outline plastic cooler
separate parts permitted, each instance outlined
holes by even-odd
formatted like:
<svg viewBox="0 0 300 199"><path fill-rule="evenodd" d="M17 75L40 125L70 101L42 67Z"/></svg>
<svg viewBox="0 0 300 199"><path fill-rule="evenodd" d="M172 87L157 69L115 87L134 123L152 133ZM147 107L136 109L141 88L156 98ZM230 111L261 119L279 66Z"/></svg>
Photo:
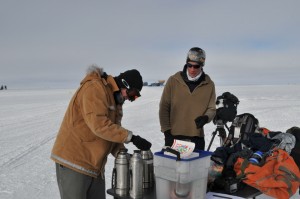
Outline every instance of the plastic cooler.
<svg viewBox="0 0 300 199"><path fill-rule="evenodd" d="M204 199L206 195L208 171L210 164L210 160L211 152L206 151L202 151L194 152L187 158L183 158L177 161L175 157L171 155L167 155L162 151L154 153L154 171L156 183L156 194L158 199L178 199L182 198L189 199Z"/></svg>

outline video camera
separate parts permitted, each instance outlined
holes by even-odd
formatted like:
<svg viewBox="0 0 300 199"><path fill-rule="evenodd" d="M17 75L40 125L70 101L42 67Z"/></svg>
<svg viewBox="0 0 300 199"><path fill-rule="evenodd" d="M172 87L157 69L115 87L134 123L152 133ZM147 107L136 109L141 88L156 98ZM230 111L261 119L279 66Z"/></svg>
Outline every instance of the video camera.
<svg viewBox="0 0 300 199"><path fill-rule="evenodd" d="M216 114L213 120L214 124L219 125L223 125L227 123L228 122L232 122L236 116L237 114L237 106L239 103L239 101L237 97L229 92L224 92L223 94L217 97L216 103L217 111L216 109Z"/></svg>
<svg viewBox="0 0 300 199"><path fill-rule="evenodd" d="M224 129L224 125L229 132L229 127L225 124L228 122L232 122L235 118L237 114L237 106L239 102L238 98L229 92L226 92L222 94L222 95L217 97L216 102L216 109L217 107L215 118L214 116L213 123L218 126L217 127L216 129L213 133L212 132L213 136L209 144L207 151L209 151L213 141L217 133L218 131L219 133L221 147L227 140L226 137L226 130Z"/></svg>

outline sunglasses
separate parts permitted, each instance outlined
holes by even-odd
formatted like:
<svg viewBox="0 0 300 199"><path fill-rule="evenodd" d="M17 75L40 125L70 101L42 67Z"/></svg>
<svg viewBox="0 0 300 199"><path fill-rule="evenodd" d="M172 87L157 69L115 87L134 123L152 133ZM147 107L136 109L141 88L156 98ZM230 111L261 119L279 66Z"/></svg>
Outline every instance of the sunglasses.
<svg viewBox="0 0 300 199"><path fill-rule="evenodd" d="M188 66L186 67L192 68L192 67L196 69L199 69L202 65L197 64L195 65L189 63L185 64Z"/></svg>
<svg viewBox="0 0 300 199"><path fill-rule="evenodd" d="M121 80L125 87L127 88L126 92L127 94L128 100L132 102L132 101L136 101L134 100L141 96L139 90L135 88L131 88L127 82L123 79Z"/></svg>

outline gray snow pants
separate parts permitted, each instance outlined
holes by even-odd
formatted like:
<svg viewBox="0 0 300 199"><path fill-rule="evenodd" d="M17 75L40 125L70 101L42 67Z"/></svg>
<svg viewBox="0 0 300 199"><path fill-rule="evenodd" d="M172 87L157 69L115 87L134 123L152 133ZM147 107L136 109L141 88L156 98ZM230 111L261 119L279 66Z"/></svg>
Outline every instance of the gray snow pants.
<svg viewBox="0 0 300 199"><path fill-rule="evenodd" d="M105 186L105 179L104 179L100 176L97 178L95 178L82 174L56 163L56 173L58 185L60 193L61 199L106 199Z"/></svg>

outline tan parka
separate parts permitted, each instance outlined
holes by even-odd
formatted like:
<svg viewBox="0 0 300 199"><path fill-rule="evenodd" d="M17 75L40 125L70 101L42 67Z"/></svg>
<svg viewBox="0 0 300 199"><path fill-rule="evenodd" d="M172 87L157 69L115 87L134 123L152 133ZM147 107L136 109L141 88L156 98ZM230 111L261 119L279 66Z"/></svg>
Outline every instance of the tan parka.
<svg viewBox="0 0 300 199"><path fill-rule="evenodd" d="M215 103L216 99L215 88L214 82L211 80L209 76L205 74L205 80L200 83L191 93L188 86L184 81L180 74L182 72L178 72L169 78L165 86L161 97L159 111L159 116L161 128L161 131L164 132L170 129L173 135L195 136L204 137L204 133L203 128L197 129L196 125L194 120L199 116L206 115L208 116L208 123L214 118L216 111L216 107Z"/></svg>
<svg viewBox="0 0 300 199"><path fill-rule="evenodd" d="M64 166L79 172L93 177L97 177L101 174L104 175L104 167L107 161L107 157L110 153L116 155L119 149L124 147L123 143L128 142L128 139L130 132L121 126L122 111L122 107L116 104L112 93L119 90L117 85L112 76L107 76L107 78L103 78L96 72L86 76L82 81L80 86L72 98L67 109L55 142L52 151L51 158L56 162Z"/></svg>

